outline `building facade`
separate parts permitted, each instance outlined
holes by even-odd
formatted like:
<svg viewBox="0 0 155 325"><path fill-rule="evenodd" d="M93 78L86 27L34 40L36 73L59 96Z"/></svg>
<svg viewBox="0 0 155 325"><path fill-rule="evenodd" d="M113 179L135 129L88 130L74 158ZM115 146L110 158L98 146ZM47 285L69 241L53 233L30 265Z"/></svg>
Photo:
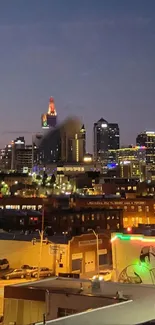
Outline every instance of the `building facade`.
<svg viewBox="0 0 155 325"><path fill-rule="evenodd" d="M119 127L117 123L109 123L108 126L109 135L109 139L108 150L112 149L115 150L119 149L120 145L120 132Z"/></svg>
<svg viewBox="0 0 155 325"><path fill-rule="evenodd" d="M114 150L119 149L120 142L119 137L119 128L118 124L114 123L109 123L105 120L102 118L96 123L94 123L94 130L93 128L94 136L94 159L97 161L101 161L104 163L102 164L107 164L108 160L108 150Z"/></svg>
<svg viewBox="0 0 155 325"><path fill-rule="evenodd" d="M45 165L53 163L68 162L75 162L79 163L82 162L85 154L85 148L86 134L84 126L77 118L69 118L62 123L54 129L50 129L49 132L44 135L40 143L39 148L42 153L43 159L42 163Z"/></svg>
<svg viewBox="0 0 155 325"><path fill-rule="evenodd" d="M57 124L57 114L55 106L54 98L52 97L50 97L49 101L48 112L46 114L42 114L41 119L41 124L43 129L55 128Z"/></svg>
<svg viewBox="0 0 155 325"><path fill-rule="evenodd" d="M120 177L133 178L138 178L142 181L145 180L146 176L146 147L144 146L138 146L134 147L122 148L115 150L109 150L108 163L108 167L112 169L117 169Z"/></svg>
<svg viewBox="0 0 155 325"><path fill-rule="evenodd" d="M111 239L112 245L112 255L113 261L114 277L115 281L124 283L147 284L155 284L155 236L145 236L141 234L140 235L131 233L127 234L117 233L119 234L113 234Z"/></svg>
<svg viewBox="0 0 155 325"><path fill-rule="evenodd" d="M155 132L153 131L146 131L139 134L136 139L136 144L139 146L145 146L146 148L146 163L147 169L148 171L155 170Z"/></svg>
<svg viewBox="0 0 155 325"><path fill-rule="evenodd" d="M87 318L91 318L92 313L87 315L90 311L94 311L97 307L97 311L103 309L105 311L106 306L109 307L113 307L121 302L119 298L115 297L115 293L116 289L114 288L112 293L104 294L104 290L100 288L98 294L95 290L91 281L84 279L80 279L55 278L51 279L47 279L43 281L38 281L35 283L21 284L17 286L9 286L5 287L4 296L4 323L7 325L14 324L18 325L37 324L44 325L48 320L48 324L59 324L59 319L61 324L68 324L71 318L71 324L75 323L76 315L75 314L73 319L70 317L66 319L66 316L70 316L77 313L79 317L84 311ZM95 319L102 319L102 325L105 317L99 317L96 315L93 319L93 323L97 324ZM83 324L86 322L78 319L78 323L76 320L76 325ZM11 308L13 304L14 308ZM111 314L115 314L115 310L114 312ZM109 321L108 324L112 324Z"/></svg>

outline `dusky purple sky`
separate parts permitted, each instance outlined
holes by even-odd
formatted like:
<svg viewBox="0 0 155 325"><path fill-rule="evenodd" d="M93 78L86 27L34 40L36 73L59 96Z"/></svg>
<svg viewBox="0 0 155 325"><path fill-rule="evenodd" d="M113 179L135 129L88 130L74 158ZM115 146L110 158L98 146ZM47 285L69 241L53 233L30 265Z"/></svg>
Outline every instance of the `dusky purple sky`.
<svg viewBox="0 0 155 325"><path fill-rule="evenodd" d="M31 141L32 133L41 131L41 123L40 118L41 114L47 111L49 96L54 96L59 119L60 122L69 115L76 115L82 118L87 130L87 150L92 152L92 135L93 123L102 117L110 122L118 122L120 127L121 143L127 145L135 142L136 134L146 129L155 130L155 0L39 0L0 0L0 148L18 136L24 135L29 144Z"/></svg>

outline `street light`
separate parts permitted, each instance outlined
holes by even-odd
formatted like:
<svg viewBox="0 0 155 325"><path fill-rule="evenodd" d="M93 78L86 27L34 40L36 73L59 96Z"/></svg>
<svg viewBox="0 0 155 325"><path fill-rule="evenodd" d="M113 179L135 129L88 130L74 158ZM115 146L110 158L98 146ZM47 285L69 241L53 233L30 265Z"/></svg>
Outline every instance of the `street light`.
<svg viewBox="0 0 155 325"><path fill-rule="evenodd" d="M44 219L45 213L44 209L44 205L43 203L42 218L42 224L41 231L39 231L40 239L40 251L39 256L38 269L37 278L39 281L40 275L40 270L42 255L42 251L44 236L44 234L47 228L51 228L52 227L48 226L44 228Z"/></svg>
<svg viewBox="0 0 155 325"><path fill-rule="evenodd" d="M43 203L42 210L42 225L40 233L39 231L40 237L40 251L39 256L38 269L37 278L39 281L40 273L40 269L42 254L43 241L44 231L44 216L45 212L44 209L44 205Z"/></svg>
<svg viewBox="0 0 155 325"><path fill-rule="evenodd" d="M96 238L97 253L97 273L99 278L99 241L98 234L91 228L89 229L88 230L88 231L92 231L94 235Z"/></svg>

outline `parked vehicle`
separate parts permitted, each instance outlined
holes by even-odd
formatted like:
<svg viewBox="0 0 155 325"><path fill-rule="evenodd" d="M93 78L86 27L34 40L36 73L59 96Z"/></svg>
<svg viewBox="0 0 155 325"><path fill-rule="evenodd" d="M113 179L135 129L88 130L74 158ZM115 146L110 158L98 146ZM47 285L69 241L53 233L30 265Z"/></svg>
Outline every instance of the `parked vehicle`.
<svg viewBox="0 0 155 325"><path fill-rule="evenodd" d="M14 269L14 270L4 275L3 278L7 280L15 278L19 278L23 279L24 278L26 274L25 270L19 269Z"/></svg>
<svg viewBox="0 0 155 325"><path fill-rule="evenodd" d="M38 267L31 267L28 269L26 269L26 276L31 277L34 271L35 272L36 271L37 273Z"/></svg>
<svg viewBox="0 0 155 325"><path fill-rule="evenodd" d="M26 269L31 269L32 267L28 265L23 265L22 264L21 269L28 270Z"/></svg>
<svg viewBox="0 0 155 325"><path fill-rule="evenodd" d="M22 268L21 269L25 271L25 276L27 277L31 277L32 273L35 271L37 271L38 267L36 267L28 265L24 265L20 267Z"/></svg>
<svg viewBox="0 0 155 325"><path fill-rule="evenodd" d="M7 259L0 259L0 270L4 270L9 269L9 263Z"/></svg>
<svg viewBox="0 0 155 325"><path fill-rule="evenodd" d="M39 274L41 278L42 277L49 277L53 275L53 271L48 268L44 267L41 267L40 270ZM37 278L38 274L38 269L31 273L32 277L33 277Z"/></svg>
<svg viewBox="0 0 155 325"><path fill-rule="evenodd" d="M104 271L100 271L98 275L94 275L92 278L92 280L97 280L98 278L99 281L103 281L101 280L106 281L111 281L112 271L110 270L102 270Z"/></svg>

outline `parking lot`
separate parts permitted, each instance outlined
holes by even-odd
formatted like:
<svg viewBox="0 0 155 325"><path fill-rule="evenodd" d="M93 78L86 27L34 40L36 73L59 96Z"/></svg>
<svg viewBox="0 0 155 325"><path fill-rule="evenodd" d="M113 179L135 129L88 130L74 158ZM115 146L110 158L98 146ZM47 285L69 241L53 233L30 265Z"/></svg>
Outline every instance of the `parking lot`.
<svg viewBox="0 0 155 325"><path fill-rule="evenodd" d="M8 285L20 284L21 283L28 282L32 282L37 280L36 275L35 277L31 277L27 278L26 275L22 280L19 276L19 278L5 279L4 277L11 273L14 269L9 268L9 269L4 270L0 270L0 316L3 315L4 293L4 287ZM49 271L46 271L46 276L50 276ZM42 274L42 275L44 278L44 274ZM45 269L47 268L42 268Z"/></svg>

